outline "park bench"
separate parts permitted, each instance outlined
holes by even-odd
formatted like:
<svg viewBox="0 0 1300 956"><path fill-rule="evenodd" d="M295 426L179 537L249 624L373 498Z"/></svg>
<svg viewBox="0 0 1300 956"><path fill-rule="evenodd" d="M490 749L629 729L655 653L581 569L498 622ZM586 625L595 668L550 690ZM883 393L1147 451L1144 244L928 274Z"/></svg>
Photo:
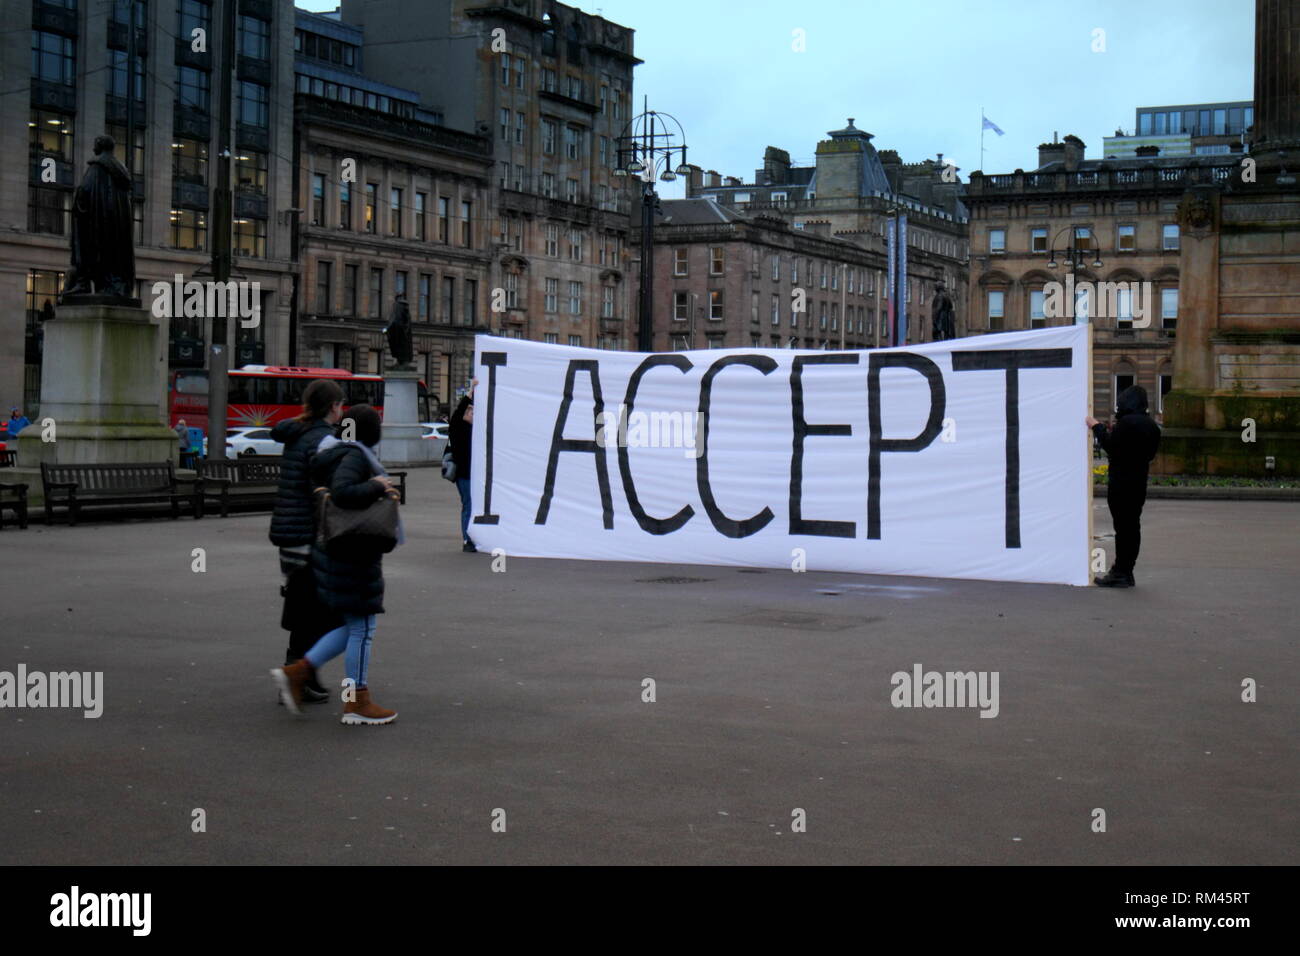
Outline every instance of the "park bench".
<svg viewBox="0 0 1300 956"><path fill-rule="evenodd" d="M53 510L56 505L67 506L70 525L75 525L80 509L86 506L161 503L170 503L172 519L179 517L179 505L182 500L190 500L194 518L201 518L201 502L194 488L183 489L171 461L141 463L41 464L44 504L47 523L53 524Z"/></svg>
<svg viewBox="0 0 1300 956"><path fill-rule="evenodd" d="M6 448L0 449L0 467L12 467L16 466L17 458L16 446L15 448Z"/></svg>
<svg viewBox="0 0 1300 956"><path fill-rule="evenodd" d="M28 485L24 483L0 483L0 529L4 524L4 514L5 508L14 511L20 529L25 529L28 523L27 500Z"/></svg>
<svg viewBox="0 0 1300 956"><path fill-rule="evenodd" d="M207 459L196 463L200 489L199 497L204 507L209 499L219 503L222 517L228 516L231 503L268 506L273 504L278 490L282 458L261 456L218 460Z"/></svg>

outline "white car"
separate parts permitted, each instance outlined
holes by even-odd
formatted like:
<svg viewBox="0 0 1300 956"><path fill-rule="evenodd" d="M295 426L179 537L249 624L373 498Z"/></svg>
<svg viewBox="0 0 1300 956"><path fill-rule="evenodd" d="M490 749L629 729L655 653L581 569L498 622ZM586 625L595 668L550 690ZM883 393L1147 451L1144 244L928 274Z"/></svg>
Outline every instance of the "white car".
<svg viewBox="0 0 1300 956"><path fill-rule="evenodd" d="M283 455L284 448L282 444L271 439L271 429L267 427L241 427L228 429L226 441L226 457L243 457L260 455L271 456Z"/></svg>
<svg viewBox="0 0 1300 956"><path fill-rule="evenodd" d="M422 438L433 442L433 452L431 459L436 461L441 459L446 447L448 439L448 422L431 422L421 423L423 430Z"/></svg>

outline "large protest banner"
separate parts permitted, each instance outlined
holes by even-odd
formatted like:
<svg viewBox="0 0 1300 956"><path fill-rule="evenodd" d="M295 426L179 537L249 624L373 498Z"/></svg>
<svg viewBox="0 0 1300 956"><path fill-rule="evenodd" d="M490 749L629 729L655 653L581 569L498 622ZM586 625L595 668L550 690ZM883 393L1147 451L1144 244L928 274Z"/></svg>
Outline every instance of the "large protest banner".
<svg viewBox="0 0 1300 956"><path fill-rule="evenodd" d="M1085 585L1090 581L1091 450L1083 419L1089 412L1090 326L1072 326L866 351L730 349L648 354L585 349L488 336L477 337L471 535L480 550L503 549L508 555L786 568Z"/></svg>

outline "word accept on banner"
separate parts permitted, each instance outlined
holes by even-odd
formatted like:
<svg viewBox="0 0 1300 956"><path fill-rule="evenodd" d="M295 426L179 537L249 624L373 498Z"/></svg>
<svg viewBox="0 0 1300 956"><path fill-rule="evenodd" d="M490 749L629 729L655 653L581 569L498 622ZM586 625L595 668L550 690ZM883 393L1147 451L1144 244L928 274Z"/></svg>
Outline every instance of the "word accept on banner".
<svg viewBox="0 0 1300 956"><path fill-rule="evenodd" d="M471 536L480 550L500 548L512 556L790 568L797 548L806 569L1084 585L1090 581L1091 448L1083 420L1089 411L1090 326L1081 325L865 351L730 349L648 354L585 349L485 336L477 337Z"/></svg>

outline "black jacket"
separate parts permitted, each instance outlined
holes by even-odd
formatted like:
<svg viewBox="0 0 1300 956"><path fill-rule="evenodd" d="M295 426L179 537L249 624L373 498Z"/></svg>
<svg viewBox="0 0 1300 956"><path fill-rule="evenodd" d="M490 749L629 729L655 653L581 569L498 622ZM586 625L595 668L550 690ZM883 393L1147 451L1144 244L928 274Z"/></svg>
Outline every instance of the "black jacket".
<svg viewBox="0 0 1300 956"><path fill-rule="evenodd" d="M1144 499L1150 461L1154 459L1159 445L1161 430L1151 417L1143 410L1121 404L1117 411L1116 423L1112 429L1099 422L1093 430L1109 460L1108 493L1140 494Z"/></svg>
<svg viewBox="0 0 1300 956"><path fill-rule="evenodd" d="M450 419L448 431L448 445L456 465L456 478L465 479L470 478L472 439L472 424L464 421L465 412L470 403L470 399L467 394L460 401Z"/></svg>
<svg viewBox="0 0 1300 956"><path fill-rule="evenodd" d="M333 427L321 418L304 422L294 419L280 422L272 430L272 439L284 445L279 485L271 522L269 536L272 543L279 547L292 547L310 544L314 535L314 511L313 488L309 482L308 463L320 441L332 432Z"/></svg>
<svg viewBox="0 0 1300 956"><path fill-rule="evenodd" d="M383 613L384 583L382 573L382 551L343 538L323 550L313 541L310 559L319 597L326 606L338 612L356 615ZM334 503L342 508L357 509L366 507L384 494L383 486L370 480L374 474L368 459L360 449L349 445L337 445L316 454L311 460L310 473L313 486L328 486Z"/></svg>

